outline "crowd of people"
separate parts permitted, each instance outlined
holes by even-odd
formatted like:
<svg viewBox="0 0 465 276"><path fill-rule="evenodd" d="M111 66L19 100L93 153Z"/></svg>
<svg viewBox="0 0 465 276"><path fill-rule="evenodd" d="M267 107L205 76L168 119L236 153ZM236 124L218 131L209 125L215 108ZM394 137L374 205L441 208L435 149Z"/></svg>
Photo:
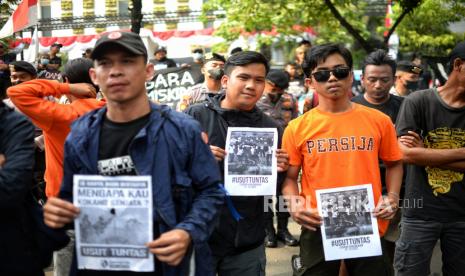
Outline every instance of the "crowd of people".
<svg viewBox="0 0 465 276"><path fill-rule="evenodd" d="M180 65L198 67L204 79L186 91L175 110L149 100L146 85L156 71L177 66L164 48L157 49L151 61L139 34L115 31L104 35L79 58L63 63L57 55L62 45L53 43L48 53L41 54L36 64L8 59L1 48L0 78L1 82L0 121L0 213L2 224L0 275L42 275L46 264L40 262L40 242L30 235L34 228L27 202L32 200L43 204L43 225L51 234L64 233L71 241L54 249L54 275L237 275L250 276L265 275L266 261L265 247L275 248L280 240L288 246L299 246L300 252L289 264L295 275L428 275L433 248L440 241L443 275L462 275L465 270L465 185L465 42L458 43L449 55L449 76L445 85L418 90L425 70L415 61L394 61L384 49L368 53L362 63L362 95L353 95L352 88L354 68L351 51L339 44L312 45L309 41L303 41L295 48L295 58L282 69L270 69L269 61L259 52L236 49L227 57L218 53L204 54L203 49L193 49L193 63ZM80 210L73 202L73 178L77 175L128 176L151 175L153 194L153 240L146 243L147 250L154 256L154 272L95 270L77 266L73 221L80 215ZM253 162L271 165L271 155L276 156L277 185L276 196L287 199L288 209L266 207L264 196L229 196L224 187L224 161L229 152L232 165L253 166ZM335 225L335 235L366 235L372 220L377 220L383 255L326 261L320 227ZM351 210L349 197L340 205L317 206L317 190L367 184L371 185L376 209ZM226 146L228 127L275 128L278 134L277 151L271 151L272 139L264 136L235 138ZM289 217L302 226L299 237L293 236L288 229ZM366 193L350 195L366 198Z"/></svg>

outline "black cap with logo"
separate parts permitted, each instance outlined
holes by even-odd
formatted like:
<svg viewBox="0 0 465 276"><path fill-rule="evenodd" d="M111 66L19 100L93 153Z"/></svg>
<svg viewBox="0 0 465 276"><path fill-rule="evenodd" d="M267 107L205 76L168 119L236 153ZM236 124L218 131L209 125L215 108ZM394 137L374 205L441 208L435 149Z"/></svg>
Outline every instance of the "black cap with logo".
<svg viewBox="0 0 465 276"><path fill-rule="evenodd" d="M212 53L206 53L204 60L205 60L205 62L216 60L214 61L221 61L225 63L226 61L225 57L219 54L210 52Z"/></svg>
<svg viewBox="0 0 465 276"><path fill-rule="evenodd" d="M397 66L396 70L399 71L411 73L417 74L421 74L422 70L422 68L414 64L410 61L399 61L398 63L397 61Z"/></svg>
<svg viewBox="0 0 465 276"><path fill-rule="evenodd" d="M266 77L266 80L271 83L275 86L283 90L288 88L289 86L289 77L287 73L285 71L281 70L271 69L273 70L270 70Z"/></svg>
<svg viewBox="0 0 465 276"><path fill-rule="evenodd" d="M14 61L9 64L10 67L13 67L14 70L20 72L26 72L30 74L35 77L36 75L37 77L37 71L34 66L30 63L25 61Z"/></svg>
<svg viewBox="0 0 465 276"><path fill-rule="evenodd" d="M463 42L458 43L450 53L449 56L449 61L452 62L457 58L464 59L465 61L465 41L461 41Z"/></svg>
<svg viewBox="0 0 465 276"><path fill-rule="evenodd" d="M115 44L120 46L124 48L129 52L135 55L142 55L147 61L147 50L141 38L138 34L130 32L125 32L115 31L106 34L100 37L97 41L90 57L94 60L99 59L105 51L107 45Z"/></svg>

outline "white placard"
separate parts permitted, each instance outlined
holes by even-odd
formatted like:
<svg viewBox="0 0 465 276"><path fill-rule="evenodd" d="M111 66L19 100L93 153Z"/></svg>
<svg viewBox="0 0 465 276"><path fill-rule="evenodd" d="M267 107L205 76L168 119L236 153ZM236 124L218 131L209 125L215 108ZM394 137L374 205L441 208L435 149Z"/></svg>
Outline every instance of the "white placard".
<svg viewBox="0 0 465 276"><path fill-rule="evenodd" d="M225 180L225 189L233 196L251 196L272 195L276 195L277 165L276 151L278 141L276 128L243 128L229 127L228 130L225 149L227 153L224 164Z"/></svg>
<svg viewBox="0 0 465 276"><path fill-rule="evenodd" d="M79 218L75 219L76 249L78 265L78 269L149 272L154 271L154 260L145 243L153 240L152 191L151 176L110 176L88 175L75 175L73 189L73 204L80 208Z"/></svg>
<svg viewBox="0 0 465 276"><path fill-rule="evenodd" d="M325 258L326 261L344 259L382 255L382 251L378 229L377 219L373 216L372 212L374 209L374 201L371 183L363 185L317 190L316 193L319 215L323 218L323 223L321 229Z"/></svg>

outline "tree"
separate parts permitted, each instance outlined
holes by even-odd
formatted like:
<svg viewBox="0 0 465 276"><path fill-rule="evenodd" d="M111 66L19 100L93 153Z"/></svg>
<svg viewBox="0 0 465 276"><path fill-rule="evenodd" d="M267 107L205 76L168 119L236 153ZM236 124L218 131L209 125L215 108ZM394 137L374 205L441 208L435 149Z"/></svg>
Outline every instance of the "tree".
<svg viewBox="0 0 465 276"><path fill-rule="evenodd" d="M22 0L0 0L0 29L2 28L13 12L16 5ZM0 39L0 43L5 48L3 49L7 49L9 45L8 41L12 38L11 37L7 38Z"/></svg>
<svg viewBox="0 0 465 276"><path fill-rule="evenodd" d="M274 28L277 32L284 35L294 35L300 32L296 25L303 26L311 26L317 34L317 43L326 42L337 42L353 44L355 48L362 48L366 53L378 48L386 48L390 35L398 28L403 49L413 49L416 45L405 43L407 39L411 39L413 34L405 29L405 25L416 31L417 37L422 36L422 43L428 43L428 39L423 36L428 34L427 29L431 20L438 22L438 32L451 33L447 29L448 24L465 18L463 11L465 7L464 0L401 0L395 1L393 18L394 22L386 37L382 36L384 32L384 12L386 8L387 0L270 0L211 0L204 4L204 14L216 10L225 10L225 21L216 33L229 41L236 39L243 31L252 32L269 31ZM381 11L374 15L367 15L369 9L377 5ZM441 9L440 16L433 15L434 19L424 16L424 14L434 14L435 9ZM445 38L439 42L435 39L437 47L444 47ZM449 43L458 39L452 34L448 39ZM421 21L425 28L419 29L416 24ZM403 46L407 44L409 48Z"/></svg>
<svg viewBox="0 0 465 276"><path fill-rule="evenodd" d="M400 49L405 52L416 52L425 56L446 56L449 51L459 42L465 40L465 31L463 28L460 33L455 33L451 31L450 24L465 20L465 0L425 0L420 7L416 9L406 17L396 30L401 40ZM398 7L394 7L395 14L399 14Z"/></svg>
<svg viewBox="0 0 465 276"><path fill-rule="evenodd" d="M141 27L142 23L143 15L141 11L142 9L142 1L140 0L132 0L132 7L130 8L131 14L131 32L133 32L139 34L140 32Z"/></svg>

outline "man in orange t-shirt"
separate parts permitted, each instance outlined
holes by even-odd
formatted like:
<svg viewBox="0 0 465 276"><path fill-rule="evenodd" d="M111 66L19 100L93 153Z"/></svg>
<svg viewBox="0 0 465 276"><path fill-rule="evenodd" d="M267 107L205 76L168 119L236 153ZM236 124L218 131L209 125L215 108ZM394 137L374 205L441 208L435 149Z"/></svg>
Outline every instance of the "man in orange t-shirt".
<svg viewBox="0 0 465 276"><path fill-rule="evenodd" d="M381 238L398 207L400 185L402 181L402 155L398 146L394 127L389 117L378 111L350 102L347 93L352 84L352 59L350 51L338 44L328 44L313 47L306 55L303 68L307 78L305 82L319 94L319 106L290 122L284 133L283 144L289 155L290 166L283 187L283 195L290 199L290 209L293 219L302 226L300 253L303 275L338 275L341 260L325 261L320 230L322 219L318 214L315 190L367 184L371 184L376 208L373 213L378 219L379 230ZM345 259L345 264L350 275L389 275L383 256L370 257ZM384 161L386 167L387 197L382 198L378 158ZM307 200L295 200L299 194L297 179L302 167L302 189L300 194Z"/></svg>
<svg viewBox="0 0 465 276"><path fill-rule="evenodd" d="M29 117L36 126L42 129L45 141L46 163L45 179L46 181L46 197L52 197L57 196L60 189L63 173L63 153L65 140L70 130L71 123L77 118L94 109L102 107L106 103L95 99L96 89L91 82L89 74L89 69L93 67L92 60L80 58L69 61L63 71L65 83L49 80L32 80L9 88L7 92L11 100L19 110ZM60 104L56 102L50 101L45 97L60 97L65 94L72 104Z"/></svg>

